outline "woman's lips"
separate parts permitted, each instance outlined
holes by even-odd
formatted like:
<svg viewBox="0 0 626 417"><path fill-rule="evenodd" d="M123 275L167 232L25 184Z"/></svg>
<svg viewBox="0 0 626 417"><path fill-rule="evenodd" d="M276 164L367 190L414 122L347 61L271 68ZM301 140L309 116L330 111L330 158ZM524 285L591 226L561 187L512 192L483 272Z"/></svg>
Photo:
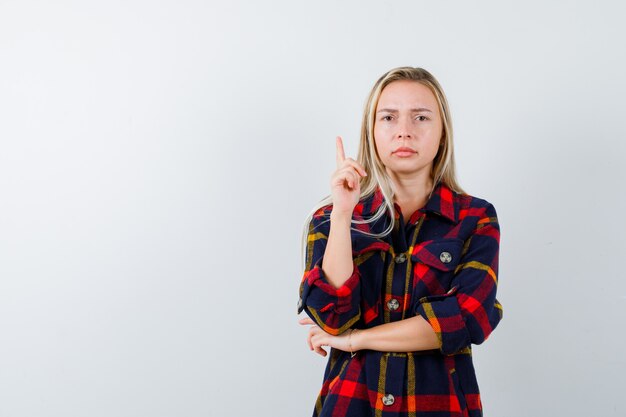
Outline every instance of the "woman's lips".
<svg viewBox="0 0 626 417"><path fill-rule="evenodd" d="M400 151L395 153L395 155L399 157L409 157L414 155L416 153L412 152L404 151Z"/></svg>
<svg viewBox="0 0 626 417"><path fill-rule="evenodd" d="M415 151L404 148L405 149L400 149L394 152L394 156L395 155L399 157L410 157L416 154L416 152Z"/></svg>

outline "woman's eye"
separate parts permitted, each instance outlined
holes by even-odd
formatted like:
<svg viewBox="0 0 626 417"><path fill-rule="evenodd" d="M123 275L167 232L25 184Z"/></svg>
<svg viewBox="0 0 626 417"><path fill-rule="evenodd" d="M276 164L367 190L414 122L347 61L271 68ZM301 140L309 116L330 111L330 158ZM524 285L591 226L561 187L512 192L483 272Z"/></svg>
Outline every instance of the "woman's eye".
<svg viewBox="0 0 626 417"><path fill-rule="evenodd" d="M423 121L427 120L427 117L426 116L420 115L421 116L417 116L417 119L421 121Z"/></svg>
<svg viewBox="0 0 626 417"><path fill-rule="evenodd" d="M383 116L382 120L386 121L390 121L392 118L392 116L388 115L384 116Z"/></svg>

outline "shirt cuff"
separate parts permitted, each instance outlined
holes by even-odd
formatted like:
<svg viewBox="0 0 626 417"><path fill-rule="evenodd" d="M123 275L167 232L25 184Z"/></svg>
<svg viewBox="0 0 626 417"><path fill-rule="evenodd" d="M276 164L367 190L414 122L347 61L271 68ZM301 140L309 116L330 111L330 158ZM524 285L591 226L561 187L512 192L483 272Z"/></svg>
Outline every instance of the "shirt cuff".
<svg viewBox="0 0 626 417"><path fill-rule="evenodd" d="M349 329L360 317L360 271L353 260L353 270L351 275L340 288L336 288L330 284L322 269L321 260L306 274L301 287L301 295L298 304L298 314L305 309L310 317L325 331L330 334L337 335Z"/></svg>
<svg viewBox="0 0 626 417"><path fill-rule="evenodd" d="M456 353L469 345L471 340L455 294L458 287L453 287L447 294L422 297L419 301L415 313L420 315L431 325L437 336L440 342L440 350L443 354L450 355Z"/></svg>

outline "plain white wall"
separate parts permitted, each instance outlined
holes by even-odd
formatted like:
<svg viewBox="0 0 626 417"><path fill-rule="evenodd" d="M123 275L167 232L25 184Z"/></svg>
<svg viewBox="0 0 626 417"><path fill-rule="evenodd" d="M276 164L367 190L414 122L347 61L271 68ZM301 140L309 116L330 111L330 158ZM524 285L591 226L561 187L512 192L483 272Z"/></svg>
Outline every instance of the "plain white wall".
<svg viewBox="0 0 626 417"><path fill-rule="evenodd" d="M300 236L305 215L329 190L328 182L334 167L334 137L343 134L347 153L355 158L362 107L372 83L387 70L400 65L423 66L441 81L453 108L458 172L464 189L495 204L502 227L499 298L505 317L489 339L473 350L486 416L625 416L623 397L626 291L622 267L625 199L619 180L624 179L626 67L622 41L626 38L621 1L597 1L310 1L1 1L0 11L0 417L45 416L311 416L326 361L306 348L306 329L297 324L296 306L300 277Z"/></svg>

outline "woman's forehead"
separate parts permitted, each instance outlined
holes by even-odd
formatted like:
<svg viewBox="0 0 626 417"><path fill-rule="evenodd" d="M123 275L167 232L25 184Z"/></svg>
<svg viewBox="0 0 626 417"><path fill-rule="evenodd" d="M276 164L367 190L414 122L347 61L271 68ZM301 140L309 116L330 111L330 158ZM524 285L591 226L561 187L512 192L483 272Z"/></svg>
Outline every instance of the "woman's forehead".
<svg viewBox="0 0 626 417"><path fill-rule="evenodd" d="M437 103L436 98L429 87L416 81L404 80L399 81L395 81L387 85L382 91L378 102L377 109L386 108L393 110L403 109L407 107L414 109L425 108L435 110Z"/></svg>

